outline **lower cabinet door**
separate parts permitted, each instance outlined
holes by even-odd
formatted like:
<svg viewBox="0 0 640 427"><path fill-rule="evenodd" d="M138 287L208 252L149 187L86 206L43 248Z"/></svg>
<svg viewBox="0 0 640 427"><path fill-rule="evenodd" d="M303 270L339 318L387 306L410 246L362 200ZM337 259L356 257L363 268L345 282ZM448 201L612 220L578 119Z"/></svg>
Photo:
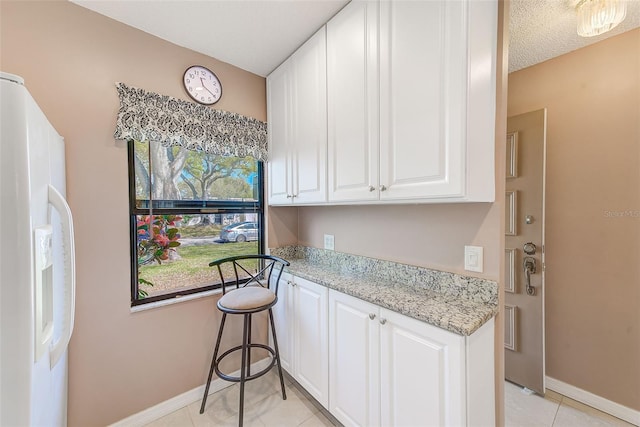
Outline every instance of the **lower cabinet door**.
<svg viewBox="0 0 640 427"><path fill-rule="evenodd" d="M320 403L326 408L328 407L328 320L327 316L328 308L328 288L294 276L294 296L295 316L293 342L294 340L294 378Z"/></svg>
<svg viewBox="0 0 640 427"><path fill-rule="evenodd" d="M378 426L380 421L379 412L380 385L379 380L379 308L372 304L336 291L329 290L329 343L330 389L329 410L344 426Z"/></svg>
<svg viewBox="0 0 640 427"><path fill-rule="evenodd" d="M464 382L464 337L381 308L380 317L381 409L381 425L386 426L457 426L466 425L465 407L466 401Z"/></svg>
<svg viewBox="0 0 640 427"><path fill-rule="evenodd" d="M293 320L294 316L293 307L293 287L292 276L287 273L283 273L279 285L277 294L278 300L272 309L281 364L282 368L292 375L293 372L293 347L292 343L293 331ZM273 337L271 337L272 341L273 344Z"/></svg>

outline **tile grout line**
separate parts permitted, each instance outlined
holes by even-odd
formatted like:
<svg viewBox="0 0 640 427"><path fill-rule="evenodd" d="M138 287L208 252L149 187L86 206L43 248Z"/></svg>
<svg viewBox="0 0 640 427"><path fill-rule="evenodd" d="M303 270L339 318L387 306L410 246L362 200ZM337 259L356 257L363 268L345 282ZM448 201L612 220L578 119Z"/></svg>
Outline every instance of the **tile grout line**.
<svg viewBox="0 0 640 427"><path fill-rule="evenodd" d="M564 397L563 395L560 395L560 400L556 409L556 411L554 415L554 418L552 422L551 427L554 427L558 413L563 401Z"/></svg>

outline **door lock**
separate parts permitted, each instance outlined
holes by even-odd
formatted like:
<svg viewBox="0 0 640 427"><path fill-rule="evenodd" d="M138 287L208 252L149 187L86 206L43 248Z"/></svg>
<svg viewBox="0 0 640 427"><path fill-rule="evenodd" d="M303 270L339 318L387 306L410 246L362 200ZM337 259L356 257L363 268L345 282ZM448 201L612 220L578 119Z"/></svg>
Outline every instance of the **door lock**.
<svg viewBox="0 0 640 427"><path fill-rule="evenodd" d="M531 242L528 242L524 244L523 249L526 255L532 255L536 253L536 250L537 248L535 244Z"/></svg>

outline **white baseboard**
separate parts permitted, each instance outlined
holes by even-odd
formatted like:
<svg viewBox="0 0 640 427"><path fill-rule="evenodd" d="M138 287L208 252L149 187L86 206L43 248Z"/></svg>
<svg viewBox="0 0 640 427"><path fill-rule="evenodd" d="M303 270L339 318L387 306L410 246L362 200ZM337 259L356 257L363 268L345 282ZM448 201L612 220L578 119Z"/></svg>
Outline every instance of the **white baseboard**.
<svg viewBox="0 0 640 427"><path fill-rule="evenodd" d="M616 417L640 427L640 411L624 406L589 392L556 379L546 376L546 388L550 389L556 392Z"/></svg>
<svg viewBox="0 0 640 427"><path fill-rule="evenodd" d="M196 401L201 400L206 386L202 385L137 413L108 426L111 427L141 427L180 409L187 406ZM209 395L235 384L236 383L226 381L219 378L214 378L211 382L209 390ZM256 372L265 368L269 364L271 359L268 357L252 364L252 371ZM229 374L233 376L238 376L240 372L239 370Z"/></svg>

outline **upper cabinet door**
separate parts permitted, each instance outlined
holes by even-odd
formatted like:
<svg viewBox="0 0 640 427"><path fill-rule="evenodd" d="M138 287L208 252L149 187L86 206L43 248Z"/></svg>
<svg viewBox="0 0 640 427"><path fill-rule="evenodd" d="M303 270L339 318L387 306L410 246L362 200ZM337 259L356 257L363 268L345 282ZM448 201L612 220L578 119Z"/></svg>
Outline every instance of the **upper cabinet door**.
<svg viewBox="0 0 640 427"><path fill-rule="evenodd" d="M380 5L380 145L381 149L380 184L387 188L381 193L381 199L398 199L464 195L465 146L467 67L467 1L383 1Z"/></svg>
<svg viewBox="0 0 640 427"><path fill-rule="evenodd" d="M292 96L292 115L293 137L292 141L294 149L293 162L293 194L295 203L309 203L326 202L326 157L327 143L326 80L326 36L324 26L292 56L293 73Z"/></svg>
<svg viewBox="0 0 640 427"><path fill-rule="evenodd" d="M356 1L345 6L327 25L328 156L328 201L378 200L378 164L379 160L378 135L378 45L377 38L378 16L378 2Z"/></svg>
<svg viewBox="0 0 640 427"><path fill-rule="evenodd" d="M267 78L269 158L269 205L288 205L302 203L326 203L326 146L326 39L324 26Z"/></svg>
<svg viewBox="0 0 640 427"><path fill-rule="evenodd" d="M268 175L269 204L291 204L292 186L291 166L292 162L291 158L293 151L290 145L292 120L291 119L291 98L290 82L291 76L290 67L285 63L268 76L267 83L268 106L267 104L269 148Z"/></svg>
<svg viewBox="0 0 640 427"><path fill-rule="evenodd" d="M495 150L495 76L497 40L497 1L467 0L463 1L381 1L380 7L380 170L381 200L470 201L492 202L495 198L494 154Z"/></svg>

